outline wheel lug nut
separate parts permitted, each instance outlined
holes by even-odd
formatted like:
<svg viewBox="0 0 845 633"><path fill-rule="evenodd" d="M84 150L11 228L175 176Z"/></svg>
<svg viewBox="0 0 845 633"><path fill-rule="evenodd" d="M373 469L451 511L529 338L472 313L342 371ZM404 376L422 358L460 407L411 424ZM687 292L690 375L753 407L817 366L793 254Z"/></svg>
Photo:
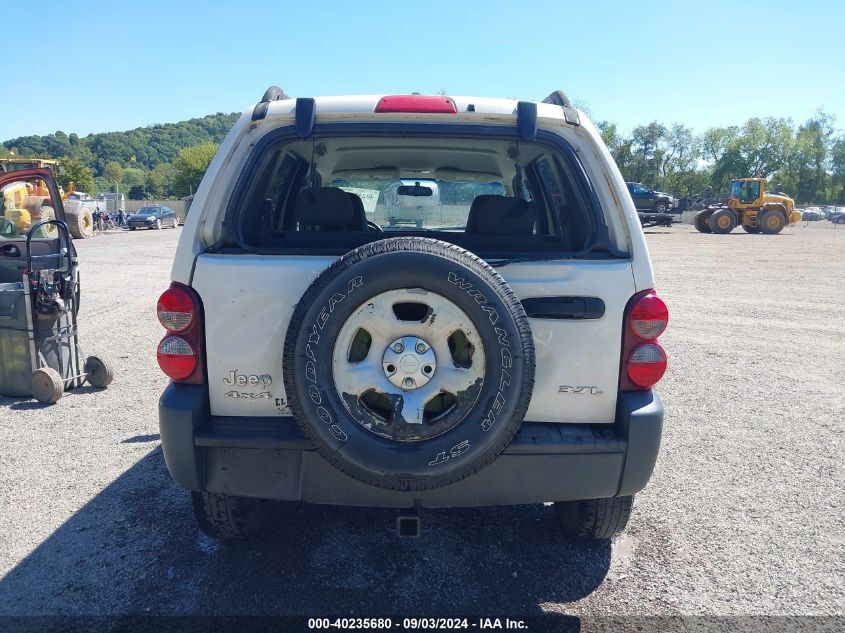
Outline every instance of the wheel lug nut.
<svg viewBox="0 0 845 633"><path fill-rule="evenodd" d="M415 383L413 379L409 377L404 379L403 384L406 387L413 387Z"/></svg>
<svg viewBox="0 0 845 633"><path fill-rule="evenodd" d="M416 345L416 351L421 354L426 352L426 346L423 342L418 342Z"/></svg>
<svg viewBox="0 0 845 633"><path fill-rule="evenodd" d="M393 345L393 351L397 353L401 353L404 349L403 343L399 342L398 342Z"/></svg>

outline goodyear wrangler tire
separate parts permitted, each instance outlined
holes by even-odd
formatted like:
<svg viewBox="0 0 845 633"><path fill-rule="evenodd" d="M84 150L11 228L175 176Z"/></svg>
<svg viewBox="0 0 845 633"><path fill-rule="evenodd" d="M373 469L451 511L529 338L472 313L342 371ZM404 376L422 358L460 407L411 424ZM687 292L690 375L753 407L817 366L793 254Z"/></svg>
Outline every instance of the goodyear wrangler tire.
<svg viewBox="0 0 845 633"><path fill-rule="evenodd" d="M325 270L310 286L295 309L287 334L284 353L284 382L290 405L299 427L328 462L355 479L379 487L396 490L426 490L456 482L484 468L506 448L520 426L531 396L534 378L534 351L529 323L521 303L501 276L483 260L454 245L428 238L402 237L378 241L353 250Z"/></svg>

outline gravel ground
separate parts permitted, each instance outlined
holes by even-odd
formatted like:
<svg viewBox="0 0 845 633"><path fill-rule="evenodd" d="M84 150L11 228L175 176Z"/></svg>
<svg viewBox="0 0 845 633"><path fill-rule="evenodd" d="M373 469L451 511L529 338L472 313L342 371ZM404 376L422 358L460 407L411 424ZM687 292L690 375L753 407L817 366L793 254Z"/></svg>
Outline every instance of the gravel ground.
<svg viewBox="0 0 845 633"><path fill-rule="evenodd" d="M186 493L170 481L159 449L156 404L166 381L156 366L154 350L162 332L154 314L156 297L168 282L170 262L180 231L122 233L79 242L84 288L80 325L82 346L110 357L115 363L116 381L105 391L78 390L51 407L0 398L0 614L354 614L447 612L528 615L555 611L584 617L608 615L845 615L845 474L843 444L845 408L845 229L822 222L787 228L781 236L701 235L684 226L647 230L660 292L670 306L671 324L663 340L671 366L659 389L666 403L664 442L653 479L638 499L628 531L611 544L573 544L560 537L550 506L426 511L422 538L400 542L390 530L395 514L387 510L281 505L266 540L221 546L197 533Z"/></svg>

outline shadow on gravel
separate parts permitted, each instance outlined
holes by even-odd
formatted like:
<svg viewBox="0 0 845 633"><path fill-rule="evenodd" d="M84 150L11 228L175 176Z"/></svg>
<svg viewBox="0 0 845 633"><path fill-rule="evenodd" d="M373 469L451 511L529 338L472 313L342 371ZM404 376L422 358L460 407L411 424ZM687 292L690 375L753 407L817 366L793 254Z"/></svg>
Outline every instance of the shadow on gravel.
<svg viewBox="0 0 845 633"><path fill-rule="evenodd" d="M146 434L142 435L139 435L124 439L120 442L124 444L139 443L145 443L152 442L160 440L160 434Z"/></svg>
<svg viewBox="0 0 845 633"><path fill-rule="evenodd" d="M4 396L0 396L0 407L7 407L12 410L36 410L54 406L51 404L46 404L35 401L32 397L12 398ZM67 390L63 393L62 398L71 398L80 395L102 391L103 388L86 385Z"/></svg>
<svg viewBox="0 0 845 633"><path fill-rule="evenodd" d="M30 398L25 399L19 399L8 401L0 402L0 405L8 406L9 409L14 411L35 410L44 409L53 405L38 402Z"/></svg>
<svg viewBox="0 0 845 633"><path fill-rule="evenodd" d="M316 615L455 614L540 614L542 603L565 603L583 598L596 589L608 572L611 550L608 542L582 544L565 540L558 530L551 507L535 506L423 511L423 533L418 540L399 540L394 533L396 511L279 503L265 539L223 545L201 535L195 526L187 493L171 482L157 447L65 522L0 581L0 615L47 614L300 614Z"/></svg>

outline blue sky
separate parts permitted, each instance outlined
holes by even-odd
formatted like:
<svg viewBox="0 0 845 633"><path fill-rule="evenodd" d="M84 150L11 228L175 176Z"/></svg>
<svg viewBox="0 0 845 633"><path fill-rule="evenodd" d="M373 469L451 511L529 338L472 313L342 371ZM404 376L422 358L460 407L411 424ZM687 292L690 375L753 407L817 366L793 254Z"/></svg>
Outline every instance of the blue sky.
<svg viewBox="0 0 845 633"><path fill-rule="evenodd" d="M656 119L664 123L681 122L701 131L710 126L740 123L752 116L785 116L801 122L821 107L837 117L837 127L845 127L845 6L840 0L630 1L553 2L500 0L400 2L247 0L236 2L42 0L38 2L6 2L2 12L4 50L0 62L6 87L0 100L0 140L60 130L85 134L177 121L210 113L240 111L257 100L269 84L278 84L293 96L340 94L421 92L542 99L554 89L564 89L572 99L589 107L594 118L614 120L625 129Z"/></svg>

